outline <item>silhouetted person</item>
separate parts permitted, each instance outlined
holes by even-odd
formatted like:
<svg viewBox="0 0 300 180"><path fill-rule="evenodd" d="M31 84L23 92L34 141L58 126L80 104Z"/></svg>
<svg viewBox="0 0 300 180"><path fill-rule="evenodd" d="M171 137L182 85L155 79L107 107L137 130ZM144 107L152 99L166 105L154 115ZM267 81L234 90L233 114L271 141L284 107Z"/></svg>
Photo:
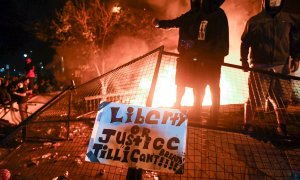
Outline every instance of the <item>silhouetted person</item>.
<svg viewBox="0 0 300 180"><path fill-rule="evenodd" d="M16 103L16 99L17 99L15 94L12 92L15 92L18 88L17 86L19 79L17 76L12 76L12 78L7 87L7 90L11 96L12 105L15 101Z"/></svg>
<svg viewBox="0 0 300 180"><path fill-rule="evenodd" d="M16 96L17 103L18 105L21 118L22 121L26 119L28 117L27 110L28 108L27 103L29 94L32 94L32 90L29 90L28 87L30 80L29 82L29 78L24 78L24 79L18 82L18 85L17 83L18 88L14 93Z"/></svg>
<svg viewBox="0 0 300 180"><path fill-rule="evenodd" d="M199 4L201 12L203 12L203 16L200 21L199 30L196 46L198 54L197 61L196 78L197 82L194 87L194 92L195 100L194 107L191 113L192 116L199 117L201 113L202 109L202 105L205 93L206 86L209 85L211 94L212 101L212 105L210 109L210 118L207 125L215 126L218 120L219 115L220 97L220 88L221 66L224 62L224 57L228 55L229 49L229 30L227 17L224 11L220 7L224 2L226 0L203 0L194 2Z"/></svg>
<svg viewBox="0 0 300 180"><path fill-rule="evenodd" d="M178 45L177 49L179 53L179 58L177 59L176 72L176 77L175 79L177 87L176 92L176 101L174 107L176 108L180 108L183 95L185 91L185 87L195 87L195 81L194 77L195 67L196 62L192 59L196 59L198 55L196 47L196 43L198 35L199 29L200 19L201 14L199 10L199 7L195 7L193 3L191 3L191 9L187 12L175 19L169 20L156 20L155 23L156 27L163 28L179 28L179 36Z"/></svg>
<svg viewBox="0 0 300 180"><path fill-rule="evenodd" d="M299 67L300 48L299 47L299 32L296 23L291 15L281 11L284 1L282 0L262 0L262 11L248 20L244 31L241 38L241 59L242 65L246 68L250 67L289 75L290 71L295 72ZM281 79L264 74L251 71L249 75L248 83L249 89L249 98L245 104L244 129L249 132L253 132L252 123L254 116L256 107L268 101L270 101L274 109L278 125L277 132L282 135L287 135L286 122L288 117L286 109L291 95L291 88L290 81ZM290 56L292 57L291 65L289 68L289 62ZM248 55L251 58L248 60Z"/></svg>
<svg viewBox="0 0 300 180"><path fill-rule="evenodd" d="M0 78L0 101L1 105L6 106L10 105L11 99L11 97L6 88L4 84L4 79L2 78Z"/></svg>
<svg viewBox="0 0 300 180"><path fill-rule="evenodd" d="M31 58L26 58L25 70L26 76L29 80L29 90L33 90L34 89L35 73L35 67L33 63Z"/></svg>
<svg viewBox="0 0 300 180"><path fill-rule="evenodd" d="M220 7L224 0L191 0L191 10L177 18L172 20L157 20L157 26L163 28L170 28L174 27L179 28L179 37L178 46L179 58L177 62L176 73L177 94L175 107L180 107L180 104L185 91L185 87L190 87L194 88L194 95L195 99L194 103L194 107L191 114L193 116L199 117L201 113L206 84L210 85L213 99L213 104L211 110L211 123L214 124L217 119L220 99L220 90L219 85L221 69L221 65L224 61L224 56L228 55L229 43L229 39L228 24L226 15Z"/></svg>

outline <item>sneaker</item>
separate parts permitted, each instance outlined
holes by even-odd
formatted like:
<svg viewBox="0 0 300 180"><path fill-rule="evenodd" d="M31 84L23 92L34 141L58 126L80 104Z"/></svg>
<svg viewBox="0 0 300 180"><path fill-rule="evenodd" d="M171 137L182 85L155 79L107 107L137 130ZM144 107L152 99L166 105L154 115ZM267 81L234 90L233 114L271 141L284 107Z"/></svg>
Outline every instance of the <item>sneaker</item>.
<svg viewBox="0 0 300 180"><path fill-rule="evenodd" d="M265 104L264 108L265 112L270 112L274 111L274 108L271 102L269 102L271 101L267 99L265 102Z"/></svg>
<svg viewBox="0 0 300 180"><path fill-rule="evenodd" d="M254 130L253 131L253 126L250 124L244 124L243 126L243 130L248 133L252 133Z"/></svg>
<svg viewBox="0 0 300 180"><path fill-rule="evenodd" d="M277 127L276 131L277 130L278 135L283 136L287 136L287 132L286 125L282 124L281 124Z"/></svg>

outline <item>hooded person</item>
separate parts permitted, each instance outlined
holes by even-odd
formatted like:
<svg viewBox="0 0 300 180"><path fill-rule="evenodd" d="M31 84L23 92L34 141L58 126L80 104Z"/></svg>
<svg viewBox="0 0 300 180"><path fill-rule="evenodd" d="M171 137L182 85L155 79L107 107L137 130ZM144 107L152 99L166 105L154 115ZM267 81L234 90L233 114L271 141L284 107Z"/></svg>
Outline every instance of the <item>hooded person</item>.
<svg viewBox="0 0 300 180"><path fill-rule="evenodd" d="M284 0L262 0L262 11L252 17L247 21L246 26L241 38L241 45L240 49L241 55L241 63L247 70L249 67L278 73L287 74L294 72L299 68L300 51L299 42L299 31L295 19L289 14L282 11L282 7L284 6ZM257 106L258 107L270 102L273 107L278 125L277 132L281 135L287 135L286 124L287 118L288 118L286 109L290 100L292 91L291 88L290 81L273 77L262 73L256 73L251 71L248 78L249 94L248 100L246 101L244 111L244 129L249 132L253 131L252 123ZM257 83L259 83L259 87L258 89Z"/></svg>
<svg viewBox="0 0 300 180"><path fill-rule="evenodd" d="M194 80L195 62L192 60L197 58L197 54L196 43L199 31L199 27L202 15L202 13L200 10L200 6L196 5L201 1L191 1L191 9L177 18L169 20L161 20L155 19L155 26L159 28L165 28L163 29L174 28L179 28L179 36L177 49L179 53L179 58L177 59L176 70L176 74L175 81L177 86L176 93L176 101L173 108L181 108L181 101L185 91L185 87L194 87Z"/></svg>
<svg viewBox="0 0 300 180"><path fill-rule="evenodd" d="M221 67L224 62L224 57L228 55L229 49L229 30L227 17L224 11L220 7L224 2L224 0L200 0L200 8L203 14L199 27L199 31L197 39L196 47L198 51L198 56L196 70L196 79L197 83L194 87L194 91L195 101L194 106L190 114L191 117L201 117L202 108L202 104L204 97L207 84L210 88L212 101L212 105L210 108L210 115L208 123L209 126L216 126L218 119L219 115L220 97L220 87Z"/></svg>
<svg viewBox="0 0 300 180"><path fill-rule="evenodd" d="M179 58L177 62L176 73L177 95L175 107L180 107L181 100L184 93L184 87L192 87L194 90L194 106L190 112L190 116L197 119L201 116L202 103L204 96L206 85L209 85L212 93L212 100L213 104L211 109L210 118L211 125L215 125L218 115L220 90L219 86L221 69L221 65L224 61L224 57L228 54L229 46L229 34L227 17L224 11L219 7L223 4L224 0L190 0L191 8L189 11L177 18L172 20L161 20L157 21L157 27L166 28L170 28L174 27L179 28L179 39L178 44Z"/></svg>
<svg viewBox="0 0 300 180"><path fill-rule="evenodd" d="M262 3L262 9L266 11L269 14L273 16L274 16L282 10L284 2L284 0L263 0Z"/></svg>

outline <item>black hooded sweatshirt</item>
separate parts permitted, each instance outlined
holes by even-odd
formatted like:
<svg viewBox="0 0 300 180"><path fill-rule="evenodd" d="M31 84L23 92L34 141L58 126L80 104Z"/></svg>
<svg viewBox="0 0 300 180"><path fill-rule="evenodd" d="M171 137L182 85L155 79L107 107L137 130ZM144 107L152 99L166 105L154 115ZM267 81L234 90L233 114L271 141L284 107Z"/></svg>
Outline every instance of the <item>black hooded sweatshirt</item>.
<svg viewBox="0 0 300 180"><path fill-rule="evenodd" d="M245 64L248 60L248 55L250 51L250 64L281 65L287 64L290 56L294 59L300 59L299 34L299 30L296 23L295 19L291 15L281 11L275 14L269 14L267 10L263 5L262 11L248 20L241 38L241 61Z"/></svg>
<svg viewBox="0 0 300 180"><path fill-rule="evenodd" d="M224 62L224 57L228 54L229 48L229 36L228 23L226 15L224 11L219 7L223 4L224 0L209 0L204 8L193 8L189 11L177 18L172 20L160 20L158 23L159 27L164 28L179 28L179 33L178 50L180 54L196 54L197 58L201 61L208 61L222 63ZM200 33L202 34L202 38L198 38L201 36Z"/></svg>

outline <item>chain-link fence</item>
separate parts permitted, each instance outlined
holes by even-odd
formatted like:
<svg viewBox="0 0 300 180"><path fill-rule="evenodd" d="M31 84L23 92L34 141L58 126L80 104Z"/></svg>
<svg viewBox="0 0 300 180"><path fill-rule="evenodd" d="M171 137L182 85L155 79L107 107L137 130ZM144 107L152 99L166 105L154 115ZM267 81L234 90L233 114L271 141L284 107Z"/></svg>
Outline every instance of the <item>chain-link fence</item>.
<svg viewBox="0 0 300 180"><path fill-rule="evenodd" d="M239 66L224 63L222 67L221 86L221 103L219 119L215 127L207 126L211 103L209 90L206 91L201 118L189 119L186 156L183 174L168 174L157 172L143 171L142 179L285 179L291 179L299 177L300 165L300 148L299 144L300 126L300 78L289 76L284 76L257 70L246 72ZM1 141L0 154L0 169L9 169L12 179L51 179L55 178L86 179L126 179L128 175L128 168L111 166L98 163L84 162L85 155L100 102L107 101L146 106L163 107L171 107L175 101L176 93L175 79L177 54L166 52L161 47L120 67L77 87L73 86L60 93L40 109L18 125L14 131ZM290 96L289 102L272 109L268 101L269 91L261 91L266 78L261 78L262 75L268 76L269 80L276 79L284 80L284 86ZM242 127L244 120L244 105L250 92L265 92L251 98L250 106L253 114L253 133L245 133ZM284 137L276 134L277 119L279 115L285 118L289 135ZM193 96L192 89L187 89L182 102L183 109L188 111L193 104ZM250 78L248 87L248 75L256 74L259 78ZM278 109L285 112L278 115Z"/></svg>

